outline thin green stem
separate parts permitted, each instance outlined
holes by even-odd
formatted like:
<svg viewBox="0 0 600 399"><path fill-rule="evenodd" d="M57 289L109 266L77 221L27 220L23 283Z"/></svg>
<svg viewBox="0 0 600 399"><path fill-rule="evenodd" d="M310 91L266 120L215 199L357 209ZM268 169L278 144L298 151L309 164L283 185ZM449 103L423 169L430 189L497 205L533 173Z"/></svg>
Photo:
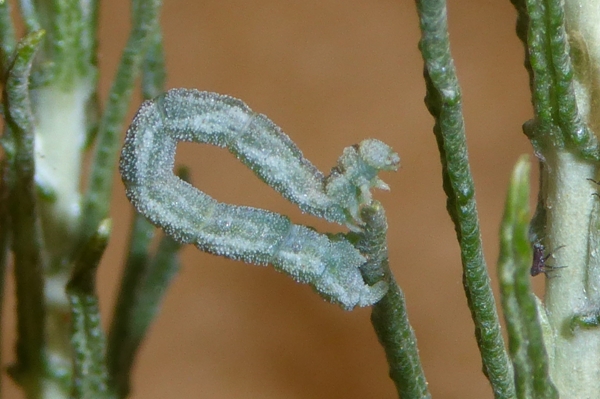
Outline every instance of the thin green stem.
<svg viewBox="0 0 600 399"><path fill-rule="evenodd" d="M94 398L101 399L111 397L108 382L108 375L105 358L105 338L102 328L98 300L95 290L96 282L96 272L110 236L110 219L105 219L98 228L96 233L82 250L76 260L71 278L66 288L67 295L71 309L72 330L71 341L73 349L73 380L71 397L75 399Z"/></svg>
<svg viewBox="0 0 600 399"><path fill-rule="evenodd" d="M483 362L483 369L491 384L496 398L511 398L515 396L515 391L510 363L505 349L486 264L483 255L481 237L474 193L474 186L469 166L461 102L461 95L454 65L450 52L447 26L446 5L444 0L417 0L422 36L419 46L425 63L424 73L427 86L426 104L435 121L434 132L438 143L443 170L443 186L447 196L447 209L454 223L461 250L461 255L463 266L463 282L468 302L475 325L476 336Z"/></svg>
<svg viewBox="0 0 600 399"><path fill-rule="evenodd" d="M519 14L517 31L526 48L526 66L530 72L532 98L536 117L534 122L529 123L525 131L538 153L542 154L550 149L569 147L586 159L600 160L598 140L585 123L580 112L574 86L574 72L571 60L569 40L565 28L565 16L563 2L558 0L512 0Z"/></svg>
<svg viewBox="0 0 600 399"><path fill-rule="evenodd" d="M498 268L502 301L509 338L509 346L514 365L517 396L525 398L532 397L554 399L558 398L558 393L549 375L549 364L539 312L546 312L542 305L538 305L531 288L529 269L531 257L531 249L528 235L529 225L529 175L530 165L526 156L521 158L515 167L507 196L501 231L501 244Z"/></svg>
<svg viewBox="0 0 600 399"><path fill-rule="evenodd" d="M157 251L145 266L144 274L133 288L135 296L129 309L129 318L123 335L115 336L115 343L118 338L118 346L112 346L111 368L114 386L119 398L126 398L130 391L130 384L132 368L139 348L151 324L159 313L162 300L172 280L179 270L178 252L181 245L168 236L164 236L159 243Z"/></svg>
<svg viewBox="0 0 600 399"><path fill-rule="evenodd" d="M368 285L383 280L388 283L389 289L384 298L374 305L371 320L380 343L384 348L389 366L389 374L396 386L399 397L403 399L431 398L420 360L415 335L408 319L404 295L394 278L389 266L386 238L387 228L387 222L383 208L379 203L375 202L370 206L363 207L361 215L365 225L363 233L359 234L358 249L367 257L368 261L362 268L363 277Z"/></svg>
<svg viewBox="0 0 600 399"><path fill-rule="evenodd" d="M154 227L141 214L135 213L129 246L129 252L122 280L114 316L109 335L108 356L108 363L114 389L120 399L128 396L130 389L130 375L137 351L151 323L157 314L163 297L172 279L179 269L177 254L181 245L166 235L162 238L153 257L149 257L149 247L154 235ZM183 169L179 172L180 177L188 181L187 170Z"/></svg>
<svg viewBox="0 0 600 399"><path fill-rule="evenodd" d="M132 227L129 240L129 250L113 317L108 336L107 358L109 372L112 384L119 397L123 398L127 396L129 389L129 372L123 373L131 366L133 354L124 352L124 346L130 342L131 330L131 325L135 315L135 309L139 292L139 286L144 279L149 259L148 251L154 234L154 226L140 214L134 212Z"/></svg>
<svg viewBox="0 0 600 399"><path fill-rule="evenodd" d="M85 2L80 2L81 12L82 35L81 44L83 59L90 64L95 66L97 65L98 51L98 39L97 35L98 31L99 11L99 0L89 0Z"/></svg>
<svg viewBox="0 0 600 399"><path fill-rule="evenodd" d="M149 39L156 30L161 2L160 0L134 0L132 4L133 28L127 44L124 50L116 77L109 93L109 98L100 123L95 151L88 186L83 205L82 235L89 236L98 222L108 214L114 171L118 154L119 136L133 91L134 82L140 71L142 62L149 44Z"/></svg>
<svg viewBox="0 0 600 399"><path fill-rule="evenodd" d="M17 303L17 364L12 373L28 392L31 397L37 397L42 388L41 378L44 374L44 363L45 315L42 274L43 268L42 243L37 210L34 176L34 140L33 121L28 86L33 58L43 36L43 30L28 35L17 45L15 58L9 70L4 93L4 110L9 128L5 130L3 141L9 167L8 185L12 232L12 247L14 255L14 263Z"/></svg>
<svg viewBox="0 0 600 399"><path fill-rule="evenodd" d="M84 50L84 59L88 60L90 65L96 68L98 61L98 43L97 34L98 30L99 8L98 0L91 0L87 2L87 8L83 7L82 14L83 31L82 40L82 47ZM94 91L90 96L87 103L85 120L87 125L86 130L86 140L84 146L85 150L89 149L96 139L99 125L100 115L100 102L97 87L94 87Z"/></svg>
<svg viewBox="0 0 600 399"><path fill-rule="evenodd" d="M130 389L130 376L137 352L150 324L157 314L161 300L171 280L178 269L177 252L181 246L169 237L162 237L156 253L151 259L149 253L150 244L154 236L154 226L140 214L134 213L129 246L129 251L122 280L114 316L109 335L108 358L110 374L115 391L120 398L128 397ZM157 96L163 91L166 74L161 29L157 24L149 39L150 43L142 67L142 91L145 99L150 99ZM179 174L182 179L189 181L187 169L180 169Z"/></svg>
<svg viewBox="0 0 600 399"><path fill-rule="evenodd" d="M158 24L157 24L149 39L150 43L142 66L142 92L144 99L152 99L156 97L164 91L166 76L165 56L164 53L162 33Z"/></svg>

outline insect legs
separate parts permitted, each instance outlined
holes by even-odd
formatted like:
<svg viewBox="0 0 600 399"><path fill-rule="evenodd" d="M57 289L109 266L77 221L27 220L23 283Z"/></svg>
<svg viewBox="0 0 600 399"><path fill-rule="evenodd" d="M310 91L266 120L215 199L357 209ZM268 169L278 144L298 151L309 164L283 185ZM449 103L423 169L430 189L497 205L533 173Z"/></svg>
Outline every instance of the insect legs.
<svg viewBox="0 0 600 399"><path fill-rule="evenodd" d="M530 276L536 276L543 272L548 277L548 273L556 270L557 269L564 268L567 266L554 266L546 264L546 261L551 257L553 253L562 248L566 246L563 245L558 247L552 252L545 256L545 248L543 244L539 242L535 242L533 246L533 256L532 265L530 271Z"/></svg>

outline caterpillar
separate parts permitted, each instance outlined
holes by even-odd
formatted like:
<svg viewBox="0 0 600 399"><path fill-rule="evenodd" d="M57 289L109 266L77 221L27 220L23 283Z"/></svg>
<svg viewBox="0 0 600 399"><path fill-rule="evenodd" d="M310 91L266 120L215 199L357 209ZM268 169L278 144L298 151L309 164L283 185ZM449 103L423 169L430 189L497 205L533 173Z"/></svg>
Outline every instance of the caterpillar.
<svg viewBox="0 0 600 399"><path fill-rule="evenodd" d="M127 131L119 166L127 197L139 212L179 242L193 244L203 251L259 265L271 264L278 270L288 274L298 282L310 284L322 297L348 310L357 306L369 306L380 300L387 292L387 285L383 280L369 287L362 278L360 268L367 260L343 235L324 235L306 226L294 224L285 216L261 209L221 203L174 175L173 170L177 142L184 141L209 144L226 148L265 182L305 212L344 225L357 232L361 232L360 206L371 202L370 188L389 189L376 175L380 170L397 170L400 158L390 147L378 140L370 139L345 149L330 175L326 176L304 157L298 147L268 117L254 112L242 101L225 95L188 89L174 89L143 103Z"/></svg>

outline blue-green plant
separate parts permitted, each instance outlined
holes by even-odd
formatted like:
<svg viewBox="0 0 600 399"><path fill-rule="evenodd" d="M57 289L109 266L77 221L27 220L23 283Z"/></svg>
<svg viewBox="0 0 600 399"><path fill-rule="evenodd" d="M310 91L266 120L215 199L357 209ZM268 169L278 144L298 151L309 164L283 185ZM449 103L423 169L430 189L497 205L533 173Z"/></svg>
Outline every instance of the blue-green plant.
<svg viewBox="0 0 600 399"><path fill-rule="evenodd" d="M178 269L177 253L182 244L193 243L201 250L251 263L270 264L298 281L310 284L322 297L348 310L356 306L372 306L372 323L384 350L400 398L430 398L402 292L391 273L387 253L387 223L383 206L371 196L371 188L388 189L377 173L398 168L400 158L389 146L374 138L346 148L328 177L311 164L289 137L266 117L252 111L241 101L227 96L187 89L164 90L164 57L159 21L160 0L132 0L132 30L106 103L102 107L97 94L97 27L99 3L95 0L19 0L19 9L27 32L17 42L8 0L0 0L0 67L2 71L4 129L1 141L4 155L0 164L0 274L3 283L10 251L13 255L17 302L16 362L8 371L29 398L123 398L129 394L132 362L169 284ZM496 398L592 398L600 391L600 292L598 163L600 156L596 134L600 48L597 37L598 0L511 0L517 11L517 33L525 45L525 66L529 73L534 117L522 127L532 144L540 169L538 203L532 220L529 214L529 160L519 159L509 187L500 236L499 279L508 340L506 351L483 253L473 185L468 161L460 89L450 51L445 0L417 0L426 91L425 104L434 118L448 212L455 226L464 270L463 281L484 369ZM225 147L258 176L303 211L347 227L348 233L322 234L309 227L291 223L288 217L259 209L220 203L190 185L187 170L172 174L177 141L191 141ZM128 197L139 212L134 216L123 278L107 340L100 323L94 276L110 235L109 201L127 110L139 75L145 100L129 128L121 155L120 169ZM563 267L557 279L548 273L544 302L533 295L529 281L533 246L537 263L551 254L542 252L546 247ZM93 152L85 190L81 189L82 158L87 151ZM156 225L166 231L155 251L149 251Z"/></svg>

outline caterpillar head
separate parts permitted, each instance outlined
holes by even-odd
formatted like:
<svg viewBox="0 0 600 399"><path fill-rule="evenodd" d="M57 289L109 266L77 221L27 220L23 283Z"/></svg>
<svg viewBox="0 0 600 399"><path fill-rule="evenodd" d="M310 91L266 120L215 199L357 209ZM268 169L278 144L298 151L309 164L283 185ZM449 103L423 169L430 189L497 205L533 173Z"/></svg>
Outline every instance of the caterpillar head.
<svg viewBox="0 0 600 399"><path fill-rule="evenodd" d="M368 139L361 142L358 146L358 152L360 157L365 164L377 170L394 171L398 169L400 162L400 157L390 146L377 139Z"/></svg>
<svg viewBox="0 0 600 399"><path fill-rule="evenodd" d="M378 177L379 171L395 171L399 168L400 157L391 147L379 140L373 139L367 139L358 144L346 148L339 160L337 167L332 170L332 174L327 178L326 189L327 195L340 205L345 210L347 217L345 224L353 231L360 231L363 224L360 215L360 208L364 205L370 205L372 201L371 189L375 188L389 190L389 186Z"/></svg>

